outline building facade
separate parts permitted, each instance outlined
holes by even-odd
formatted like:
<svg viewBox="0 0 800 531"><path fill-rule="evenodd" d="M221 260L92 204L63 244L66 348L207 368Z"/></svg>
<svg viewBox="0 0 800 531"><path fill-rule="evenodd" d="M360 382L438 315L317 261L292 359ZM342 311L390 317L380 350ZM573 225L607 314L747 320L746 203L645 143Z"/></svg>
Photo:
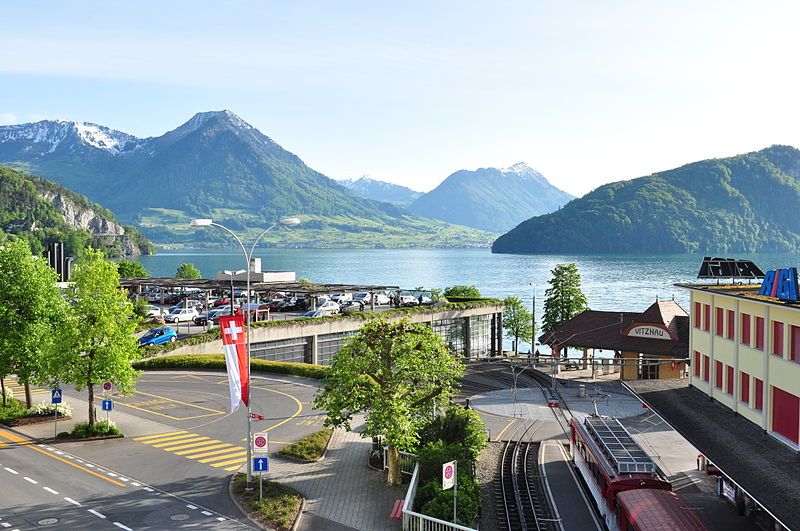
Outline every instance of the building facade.
<svg viewBox="0 0 800 531"><path fill-rule="evenodd" d="M690 362L690 385L706 394L712 399L735 412L795 450L799 450L800 430L800 307L782 301L776 297L758 295L758 285L680 285L690 290L691 297Z"/></svg>

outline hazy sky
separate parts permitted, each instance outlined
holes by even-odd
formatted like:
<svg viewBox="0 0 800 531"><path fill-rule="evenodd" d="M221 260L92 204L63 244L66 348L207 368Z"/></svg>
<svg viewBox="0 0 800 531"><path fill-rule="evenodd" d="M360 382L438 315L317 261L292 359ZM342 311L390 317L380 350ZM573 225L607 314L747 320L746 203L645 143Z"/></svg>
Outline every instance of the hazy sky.
<svg viewBox="0 0 800 531"><path fill-rule="evenodd" d="M606 182L640 176L695 160L752 151L777 143L800 146L799 45L800 2L673 1L669 2L618 1L356 2L189 1L185 2L25 2L0 2L0 123L19 123L52 117L95 122L141 136L161 135L203 110L230 109L316 169L334 178L369 176L428 191L456 169L509 165L523 160L568 192L580 195Z"/></svg>

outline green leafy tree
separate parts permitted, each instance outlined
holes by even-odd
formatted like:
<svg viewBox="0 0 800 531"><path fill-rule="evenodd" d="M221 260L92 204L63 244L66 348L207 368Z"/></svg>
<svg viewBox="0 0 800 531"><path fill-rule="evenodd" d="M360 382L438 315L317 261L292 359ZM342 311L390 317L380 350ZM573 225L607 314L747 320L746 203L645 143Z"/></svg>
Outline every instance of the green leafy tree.
<svg viewBox="0 0 800 531"><path fill-rule="evenodd" d="M520 340L533 343L533 339L535 332L533 329L532 315L518 297L514 296L510 296L504 300L505 310L503 314L503 326L506 331L506 337L514 340L514 353L517 354Z"/></svg>
<svg viewBox="0 0 800 531"><path fill-rule="evenodd" d="M543 321L543 329L545 333L551 332L557 327L587 309L587 300L581 289L581 281L577 266L575 263L557 265L552 271L552 278L548 281L550 286L545 292L545 297Z"/></svg>
<svg viewBox="0 0 800 531"><path fill-rule="evenodd" d="M475 286L471 285L455 285L444 289L444 297L452 297L475 298L481 298L481 293Z"/></svg>
<svg viewBox="0 0 800 531"><path fill-rule="evenodd" d="M446 404L453 395L455 386L464 369L463 364L451 354L442 338L425 324L413 324L405 320L393 321L377 318L366 323L336 355L327 374L324 386L315 398L314 407L327 411L326 425L349 429L353 415L364 413L366 417L364 434L369 435L383 435L388 446L389 468L388 483L398 485L402 482L399 466L399 450L413 448L418 444L420 431L425 424L432 408L434 399Z"/></svg>
<svg viewBox="0 0 800 531"><path fill-rule="evenodd" d="M118 272L121 278L148 278L150 275L146 268L140 262L126 260L122 259L117 264Z"/></svg>
<svg viewBox="0 0 800 531"><path fill-rule="evenodd" d="M21 239L4 242L0 248L0 379L4 379L9 373L14 373L25 386L26 406L32 407L30 384L44 379L46 375L42 360L59 347L55 339L60 328L67 321L68 307L56 284L56 272L43 260L32 255L27 242Z"/></svg>
<svg viewBox="0 0 800 531"><path fill-rule="evenodd" d="M95 422L94 387L105 381L113 381L117 389L124 394L134 391L137 373L130 364L141 356L133 335L136 323L132 308L119 284L119 275L115 264L106 260L102 252L88 249L72 275L73 283L68 290L67 297L73 304L72 316L69 328L64 332L58 354L49 358L50 374L58 381L73 384L78 391L87 388L89 408L88 426L93 431Z"/></svg>
<svg viewBox="0 0 800 531"><path fill-rule="evenodd" d="M183 263L178 266L176 273L176 278L187 279L201 279L201 273L195 265L191 263Z"/></svg>

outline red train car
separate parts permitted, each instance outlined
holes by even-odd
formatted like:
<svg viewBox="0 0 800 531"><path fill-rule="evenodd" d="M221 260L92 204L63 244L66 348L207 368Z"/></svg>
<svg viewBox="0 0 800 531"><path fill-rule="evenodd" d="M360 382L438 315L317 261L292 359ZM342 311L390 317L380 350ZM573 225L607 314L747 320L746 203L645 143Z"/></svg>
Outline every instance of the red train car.
<svg viewBox="0 0 800 531"><path fill-rule="evenodd" d="M697 514L690 509L678 495L671 491L648 489L636 489L617 493L617 519L621 530L626 531L709 531L708 527Z"/></svg>

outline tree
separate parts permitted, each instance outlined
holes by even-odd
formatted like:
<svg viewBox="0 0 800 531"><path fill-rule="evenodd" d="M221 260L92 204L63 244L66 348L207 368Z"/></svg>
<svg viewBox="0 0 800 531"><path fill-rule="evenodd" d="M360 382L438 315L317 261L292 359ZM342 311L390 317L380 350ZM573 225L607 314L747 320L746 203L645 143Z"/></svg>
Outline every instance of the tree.
<svg viewBox="0 0 800 531"><path fill-rule="evenodd" d="M552 277L549 281L550 287L545 292L545 297L543 321L543 329L545 333L549 333L568 320L587 309L587 300L581 289L580 275L575 263L559 264L551 271Z"/></svg>
<svg viewBox="0 0 800 531"><path fill-rule="evenodd" d="M176 278L187 279L201 279L201 273L195 265L191 263L183 263L178 266L176 273Z"/></svg>
<svg viewBox="0 0 800 531"><path fill-rule="evenodd" d="M148 278L150 275L146 268L140 262L126 260L122 259L117 263L118 273L121 278Z"/></svg>
<svg viewBox="0 0 800 531"><path fill-rule="evenodd" d="M412 324L407 320L389 321L380 317L367 322L336 355L328 371L323 389L315 397L314 408L327 411L326 425L349 429L353 415L362 413L366 415L364 434L369 435L383 435L388 446L389 468L388 482L393 485L400 485L399 453L401 449L412 449L419 442L419 433L430 414L434 399L447 403L463 370L463 365L448 349L443 339L425 324Z"/></svg>
<svg viewBox="0 0 800 531"><path fill-rule="evenodd" d="M67 297L73 304L70 326L64 333L58 354L49 358L50 372L56 380L74 385L77 391L87 388L89 407L89 430L93 430L95 424L94 387L105 381L113 381L118 391L124 394L134 391L137 373L130 364L140 357L140 353L133 335L136 323L132 308L119 284L119 275L115 264L106 260L101 251L87 249L83 259L77 266L72 276L73 283L68 290Z"/></svg>
<svg viewBox="0 0 800 531"><path fill-rule="evenodd" d="M45 261L32 255L26 240L5 241L0 248L0 381L13 372L25 386L26 406L32 407L30 383L42 380L46 376L42 359L57 349L58 330L67 320L68 308L56 283L56 273Z"/></svg>
<svg viewBox="0 0 800 531"><path fill-rule="evenodd" d="M514 296L510 296L504 300L505 310L503 314L503 326L506 330L506 337L514 340L514 353L517 354L520 340L531 342L532 345L535 332L533 329L532 315L518 297Z"/></svg>
<svg viewBox="0 0 800 531"><path fill-rule="evenodd" d="M443 294L446 298L449 297L477 298L481 298L481 294L475 286L471 285L455 285L445 289Z"/></svg>

